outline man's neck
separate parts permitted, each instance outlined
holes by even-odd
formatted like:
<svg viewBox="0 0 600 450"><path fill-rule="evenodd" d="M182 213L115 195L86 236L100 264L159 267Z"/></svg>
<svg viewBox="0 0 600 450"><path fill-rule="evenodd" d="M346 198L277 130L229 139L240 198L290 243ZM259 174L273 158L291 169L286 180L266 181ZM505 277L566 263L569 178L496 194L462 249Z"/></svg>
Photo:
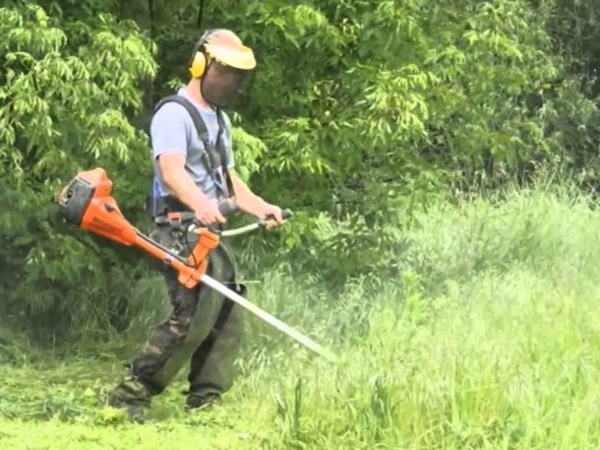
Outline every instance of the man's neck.
<svg viewBox="0 0 600 450"><path fill-rule="evenodd" d="M200 107L208 111L213 111L214 109L204 98L201 93L199 80L191 80L185 88L186 93L194 103L196 103Z"/></svg>

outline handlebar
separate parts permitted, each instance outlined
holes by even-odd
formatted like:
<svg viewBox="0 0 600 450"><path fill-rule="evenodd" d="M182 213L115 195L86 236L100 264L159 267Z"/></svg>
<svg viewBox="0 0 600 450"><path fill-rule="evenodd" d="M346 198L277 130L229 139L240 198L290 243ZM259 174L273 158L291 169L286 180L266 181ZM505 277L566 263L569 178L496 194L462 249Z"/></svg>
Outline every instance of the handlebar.
<svg viewBox="0 0 600 450"><path fill-rule="evenodd" d="M265 219L262 219L258 221L248 225L234 229L219 232L222 237L227 237L236 236L250 232L255 230L261 227L265 227L269 221L274 219L274 216L270 216ZM282 210L282 217L285 221L293 217L293 213L290 209Z"/></svg>
<svg viewBox="0 0 600 450"><path fill-rule="evenodd" d="M224 217L232 215L238 212L239 208L233 199L227 199L220 202L218 206L219 211ZM293 216L292 211L288 209L284 209L286 210L282 210L282 217L285 221Z"/></svg>
<svg viewBox="0 0 600 450"><path fill-rule="evenodd" d="M221 231L218 228L218 224L207 226L210 230L218 234L222 237L227 237L236 236L250 232L262 227L266 227L268 222L276 218L272 215L271 215L266 218L255 222L251 224L234 229ZM232 199L227 199L219 203L218 208L221 214L225 217L232 215L239 211L237 204ZM291 219L294 215L292 211L288 209L284 209L282 212L282 219L285 220ZM195 219L193 223L187 230L191 232L196 228L205 226Z"/></svg>

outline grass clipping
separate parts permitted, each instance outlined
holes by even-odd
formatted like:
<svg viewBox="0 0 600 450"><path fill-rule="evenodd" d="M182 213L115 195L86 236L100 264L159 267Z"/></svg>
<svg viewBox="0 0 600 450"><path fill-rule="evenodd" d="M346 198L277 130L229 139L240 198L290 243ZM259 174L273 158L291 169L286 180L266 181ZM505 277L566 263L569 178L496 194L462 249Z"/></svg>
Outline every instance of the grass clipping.
<svg viewBox="0 0 600 450"><path fill-rule="evenodd" d="M481 201L428 210L407 233L410 249L399 257L402 275L394 280L355 280L341 295L327 296L315 285L305 284L282 273L267 274L263 286L254 288L252 296L260 305L340 353L342 361L335 366L311 355L258 320L248 316L246 346L239 362L240 376L221 406L191 414L184 412L181 389L185 388L183 372L175 385L154 402L149 423L135 426L102 402L120 373L117 362L69 361L42 368L25 365L1 368L0 405L0 448L5 449L139 449L436 449L587 449L600 447L600 294L596 284L600 259L600 214L589 207L586 199L537 192L517 194L495 205Z"/></svg>

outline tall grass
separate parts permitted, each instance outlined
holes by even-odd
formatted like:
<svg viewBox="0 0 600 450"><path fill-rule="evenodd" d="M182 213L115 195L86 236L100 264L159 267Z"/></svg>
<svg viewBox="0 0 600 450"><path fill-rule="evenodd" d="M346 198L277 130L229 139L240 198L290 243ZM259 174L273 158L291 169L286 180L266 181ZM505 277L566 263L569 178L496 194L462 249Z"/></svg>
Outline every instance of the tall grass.
<svg viewBox="0 0 600 450"><path fill-rule="evenodd" d="M393 262L402 269L398 279L362 279L349 283L344 293L332 296L321 290L318 282L285 269L265 275L263 283L252 287L250 298L261 306L336 351L342 360L335 366L309 353L287 338L248 314L245 351L239 362L240 378L223 405L211 411L188 416L181 407L183 380L154 402L153 421L144 427L125 425L102 407L103 396L116 374L116 366L95 362L61 365L40 375L31 367L3 369L3 377L9 381L0 390L0 399L12 395L14 402L0 402L0 431L11 428L6 437L0 432L0 448L17 448L16 441L28 435L28 448L47 448L50 438L32 438L34 432L48 433L47 425L15 420L37 412L36 418L55 418L53 439L68 442L69 433L94 436L76 448L112 448L117 435L128 448L157 448L168 441L170 448L354 449L585 449L600 448L600 293L597 287L600 259L600 214L585 197L540 190L514 193L499 202L477 200L456 205L442 204L419 215L406 236L410 246ZM79 367L72 386L58 380L28 384L25 380L69 373ZM41 414L43 404L54 404L53 413Z"/></svg>

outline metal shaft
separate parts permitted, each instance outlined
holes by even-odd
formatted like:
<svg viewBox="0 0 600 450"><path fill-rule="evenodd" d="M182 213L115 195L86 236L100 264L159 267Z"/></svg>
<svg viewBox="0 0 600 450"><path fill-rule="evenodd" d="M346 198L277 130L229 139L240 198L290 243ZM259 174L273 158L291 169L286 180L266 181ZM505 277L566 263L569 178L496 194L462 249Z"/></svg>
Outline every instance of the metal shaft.
<svg viewBox="0 0 600 450"><path fill-rule="evenodd" d="M266 322L294 339L306 347L329 360L329 361L334 362L338 360L337 356L328 350L267 312L263 310L235 292L231 290L206 274L201 275L201 282L216 290L228 298L251 312Z"/></svg>

